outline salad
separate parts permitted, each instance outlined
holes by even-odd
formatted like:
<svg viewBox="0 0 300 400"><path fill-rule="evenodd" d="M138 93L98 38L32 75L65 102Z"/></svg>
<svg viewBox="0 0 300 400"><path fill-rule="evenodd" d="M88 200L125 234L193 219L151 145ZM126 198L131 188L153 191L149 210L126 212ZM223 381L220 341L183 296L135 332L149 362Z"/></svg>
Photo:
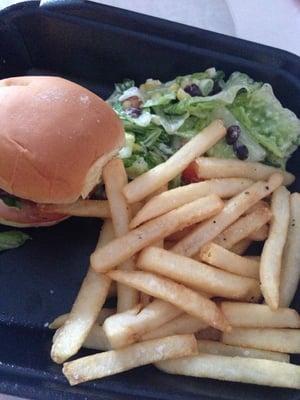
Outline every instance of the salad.
<svg viewBox="0 0 300 400"><path fill-rule="evenodd" d="M223 71L218 71L214 68L210 68L205 71L178 77L171 81L163 83L158 80L149 79L140 86L136 86L133 80L126 79L121 83L116 83L114 91L107 101L109 102L123 122L126 135L126 146L122 148L119 155L123 159L129 178L133 179L137 176L163 162L184 144L216 118L222 119L228 129L226 138L214 146L206 155L221 158L237 158L250 161L258 161L284 169L288 159L300 144L300 121L293 112L283 107L275 96L271 87L268 83L256 82L244 73L234 72L226 79ZM180 183L179 176L175 185Z"/></svg>

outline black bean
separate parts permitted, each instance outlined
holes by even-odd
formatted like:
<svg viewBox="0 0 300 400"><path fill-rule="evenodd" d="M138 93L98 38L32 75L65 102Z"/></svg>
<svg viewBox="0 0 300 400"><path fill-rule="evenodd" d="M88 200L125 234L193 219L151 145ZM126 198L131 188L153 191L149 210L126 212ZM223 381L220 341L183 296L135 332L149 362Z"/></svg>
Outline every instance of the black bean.
<svg viewBox="0 0 300 400"><path fill-rule="evenodd" d="M237 158L241 160L245 160L247 159L249 155L249 151L247 147L248 146L246 146L242 144L237 143L239 142L235 142L233 146L234 153L236 154Z"/></svg>
<svg viewBox="0 0 300 400"><path fill-rule="evenodd" d="M193 97L198 96L202 96L202 93L198 85L197 85L193 83L194 84L192 84L185 86L184 91L189 94L189 95Z"/></svg>
<svg viewBox="0 0 300 400"><path fill-rule="evenodd" d="M141 108L129 107L130 108L126 109L126 113L133 118L138 118L142 113L142 112Z"/></svg>
<svg viewBox="0 0 300 400"><path fill-rule="evenodd" d="M225 138L227 144L232 145L237 141L240 135L241 131L240 127L237 125L232 125L227 128L227 132Z"/></svg>

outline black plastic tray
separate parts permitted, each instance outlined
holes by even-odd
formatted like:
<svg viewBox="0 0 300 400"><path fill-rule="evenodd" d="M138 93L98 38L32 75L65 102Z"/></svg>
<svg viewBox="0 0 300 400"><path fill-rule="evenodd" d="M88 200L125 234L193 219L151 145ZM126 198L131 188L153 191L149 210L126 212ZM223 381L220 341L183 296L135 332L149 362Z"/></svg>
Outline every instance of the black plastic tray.
<svg viewBox="0 0 300 400"><path fill-rule="evenodd" d="M300 62L298 57L287 52L198 29L153 18L114 8L81 1L49 1L41 8L37 2L28 2L8 8L0 13L0 78L16 75L31 74L53 74L63 76L80 83L104 97L110 93L115 82L127 77L134 78L138 83L150 77L167 80L177 75L200 70L213 66L223 69L227 73L237 70L246 72L256 79L271 83L275 92L284 105L300 115ZM95 245L100 224L96 221L73 218L55 227L29 230L33 240L21 248L0 254L0 392L14 394L28 398L48 400L63 399L181 399L202 399L288 400L300 399L300 392L289 390L167 375L150 366L94 382L70 388L60 371L61 367L54 364L50 359L51 333L45 325L57 315L68 311L76 295L87 266L89 255ZM298 179L293 188L300 190L300 151L290 161L289 169L298 174ZM300 309L300 297L299 292L293 306Z"/></svg>

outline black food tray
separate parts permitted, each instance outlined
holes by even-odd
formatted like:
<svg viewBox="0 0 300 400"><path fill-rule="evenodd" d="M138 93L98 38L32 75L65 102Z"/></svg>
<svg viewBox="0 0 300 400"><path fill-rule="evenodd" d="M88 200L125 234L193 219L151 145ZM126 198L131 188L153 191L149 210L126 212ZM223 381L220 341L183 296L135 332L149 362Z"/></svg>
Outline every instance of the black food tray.
<svg viewBox="0 0 300 400"><path fill-rule="evenodd" d="M49 1L39 8L39 2L29 2L13 6L0 13L0 78L28 74L49 74L63 76L80 83L105 98L113 90L113 84L128 76L140 83L150 77L169 80L178 75L202 70L212 66L224 70L227 75L236 70L246 72L255 79L269 82L284 105L300 116L300 62L298 57L283 51L230 37L110 7L83 1ZM20 249L0 253L0 392L13 394L27 398L48 400L63 399L140 399L193 400L215 399L272 400L278 398L285 400L300 399L300 393L291 390L167 375L150 366L71 388L63 377L60 366L53 364L49 355L52 334L46 324L59 314L69 311L86 270L90 253L95 245L100 225L99 221L73 218L54 227L28 230L33 239ZM300 153L298 150L289 164L289 169L299 176L293 189L300 190ZM299 290L293 306L300 310Z"/></svg>

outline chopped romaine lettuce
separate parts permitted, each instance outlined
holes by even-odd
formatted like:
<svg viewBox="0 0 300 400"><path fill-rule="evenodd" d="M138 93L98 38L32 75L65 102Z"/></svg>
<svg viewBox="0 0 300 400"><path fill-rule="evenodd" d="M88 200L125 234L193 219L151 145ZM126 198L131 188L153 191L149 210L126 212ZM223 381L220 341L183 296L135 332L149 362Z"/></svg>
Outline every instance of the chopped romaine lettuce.
<svg viewBox="0 0 300 400"><path fill-rule="evenodd" d="M124 163L129 179L133 179L147 171L148 171L149 167L149 166L145 160L142 156L133 156L127 159L124 159Z"/></svg>
<svg viewBox="0 0 300 400"><path fill-rule="evenodd" d="M135 82L132 80L128 79L124 79L123 82L115 84L115 89L108 99L107 98L107 102L114 106L115 103L119 101L120 96L127 90L135 86Z"/></svg>
<svg viewBox="0 0 300 400"><path fill-rule="evenodd" d="M151 113L150 113L149 109L143 109L140 116L136 118L131 117L122 107L122 104L118 101L116 101L113 105L114 110L116 111L121 120L123 120L126 125L127 123L127 126L134 125L132 126L138 125L136 126L146 127L150 124L152 117Z"/></svg>
<svg viewBox="0 0 300 400"><path fill-rule="evenodd" d="M201 116L202 117L190 116L180 128L177 132L176 135L186 139L190 139L207 126L211 121L211 111L209 111L205 113L203 112Z"/></svg>
<svg viewBox="0 0 300 400"><path fill-rule="evenodd" d="M227 128L233 125L240 125L240 133L239 142L247 146L249 152L248 161L263 161L266 157L266 152L262 146L253 140L241 122L236 119L230 111L227 108L223 107L216 110L212 113L212 119L223 119L224 124ZM234 151L233 153L232 146L227 145L224 139L213 147L208 153L210 156L224 158L235 158Z"/></svg>
<svg viewBox="0 0 300 400"><path fill-rule="evenodd" d="M206 84L202 82L208 80L208 79L213 81L213 83L216 82L222 81L224 77L224 72L222 71L218 71L217 72L215 68L210 68L203 72L198 72L188 75L176 77L175 82L182 88L184 88L189 85L194 83L195 84L199 86L202 86ZM214 86L212 86L211 91L213 87ZM203 95L205 95L204 92Z"/></svg>
<svg viewBox="0 0 300 400"><path fill-rule="evenodd" d="M132 154L135 141L135 135L131 133L126 132L125 134L125 138L126 142L125 146L120 150L119 155L122 158L130 158Z"/></svg>
<svg viewBox="0 0 300 400"><path fill-rule="evenodd" d="M211 79L204 79L200 81L198 85L202 94L204 97L209 95L212 91L214 86L214 81Z"/></svg>
<svg viewBox="0 0 300 400"><path fill-rule="evenodd" d="M170 103L171 101L176 99L176 94L178 89L178 85L173 81L165 84L161 84L154 87L150 87L150 89L144 86L141 90L142 96L144 100L144 107L151 107L165 105Z"/></svg>
<svg viewBox="0 0 300 400"><path fill-rule="evenodd" d="M232 104L238 93L242 90L248 91L253 90L259 86L259 84L255 82L245 74L243 74L236 72L231 75L227 82L223 85L223 89L217 94L209 96L203 96L187 97L176 103L166 106L164 110L167 114L173 114L180 115L188 112L192 115L201 116L204 111L205 113L228 104Z"/></svg>
<svg viewBox="0 0 300 400"><path fill-rule="evenodd" d="M208 150L207 155L211 157L221 158L232 159L236 158L235 154L234 154L232 146L229 146L223 138L221 141L220 141L216 144L210 149Z"/></svg>
<svg viewBox="0 0 300 400"><path fill-rule="evenodd" d="M134 96L139 97L141 98L141 94L139 89L135 86L133 86L123 92L118 98L119 102L125 101L127 99Z"/></svg>
<svg viewBox="0 0 300 400"><path fill-rule="evenodd" d="M153 110L154 114L152 118L152 121L157 124L162 126L168 134L176 134L176 133L184 123L189 116L188 112L182 115L171 115L165 114L161 108L159 107L154 107Z"/></svg>
<svg viewBox="0 0 300 400"><path fill-rule="evenodd" d="M283 107L274 95L272 88L269 84L265 84L253 92L239 94L230 108L231 111L236 118L247 130L254 141L262 145L267 150L267 161L278 166L284 167L287 160L300 144L300 121L293 112Z"/></svg>
<svg viewBox="0 0 300 400"><path fill-rule="evenodd" d="M179 175L174 178L174 179L169 182L168 187L169 190L173 189L182 185L182 182L181 175Z"/></svg>
<svg viewBox="0 0 300 400"><path fill-rule="evenodd" d="M149 79L138 87L131 79L115 85L115 90L108 100L123 122L126 134L126 146L119 152L124 161L129 177L133 178L164 161L212 121L217 118L222 119L226 127L233 125L239 125L241 131L238 143L246 145L249 153L248 160L255 161L261 161L284 168L287 159L300 143L300 122L292 112L283 108L274 95L271 87L267 84L256 82L244 73L235 72L225 81L223 71L216 71L215 67L205 71L178 77L164 84L158 80ZM220 140L206 155L227 158L236 158L233 147L227 144L225 140ZM130 112L130 100L134 109L135 113Z"/></svg>
<svg viewBox="0 0 300 400"><path fill-rule="evenodd" d="M130 89L130 88L135 86L135 81L130 79L124 79L123 82L115 84L115 90L120 93L123 94L126 90Z"/></svg>

